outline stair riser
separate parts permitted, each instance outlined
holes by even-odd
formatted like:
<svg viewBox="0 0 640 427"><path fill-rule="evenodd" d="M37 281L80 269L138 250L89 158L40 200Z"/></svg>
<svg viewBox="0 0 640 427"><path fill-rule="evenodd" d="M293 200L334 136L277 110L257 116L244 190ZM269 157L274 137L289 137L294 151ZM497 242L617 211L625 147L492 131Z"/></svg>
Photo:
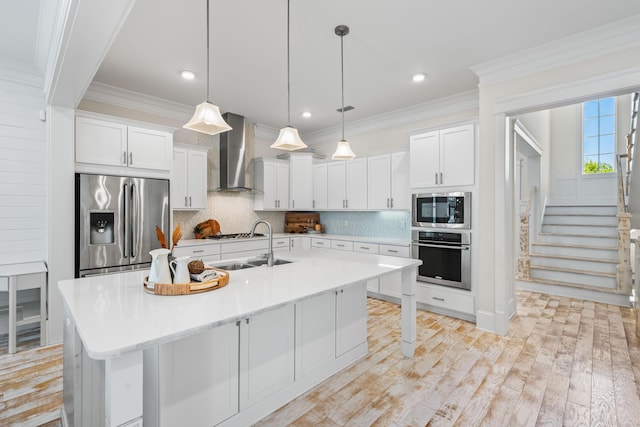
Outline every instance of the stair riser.
<svg viewBox="0 0 640 427"><path fill-rule="evenodd" d="M616 279L612 278L565 272L532 269L531 274L533 278L581 284L583 285L600 287L606 289L612 289L616 288Z"/></svg>
<svg viewBox="0 0 640 427"><path fill-rule="evenodd" d="M617 227L618 221L615 216L577 216L555 215L545 215L544 223L549 224L581 224L604 225L615 227Z"/></svg>
<svg viewBox="0 0 640 427"><path fill-rule="evenodd" d="M603 259L616 261L618 258L618 254L617 250L594 249L584 248L572 248L538 245L534 244L532 247L532 253L546 254L568 256Z"/></svg>
<svg viewBox="0 0 640 427"><path fill-rule="evenodd" d="M545 214L563 214L565 213L580 214L614 215L618 214L617 213L617 206L546 206L545 210Z"/></svg>
<svg viewBox="0 0 640 427"><path fill-rule="evenodd" d="M595 236L600 236L617 237L617 229L614 227L595 227L580 225L553 225L543 224L542 228L542 232L547 233L552 233L575 234Z"/></svg>
<svg viewBox="0 0 640 427"><path fill-rule="evenodd" d="M552 243L567 244L588 245L609 246L613 246L617 247L617 238L612 238L601 236L568 236L546 235L541 234L538 237L538 243Z"/></svg>
<svg viewBox="0 0 640 427"><path fill-rule="evenodd" d="M573 259L573 260L539 257L531 255L531 265L542 266L567 268L584 271L589 271L605 273L616 273L616 264L610 263L597 262L578 260Z"/></svg>

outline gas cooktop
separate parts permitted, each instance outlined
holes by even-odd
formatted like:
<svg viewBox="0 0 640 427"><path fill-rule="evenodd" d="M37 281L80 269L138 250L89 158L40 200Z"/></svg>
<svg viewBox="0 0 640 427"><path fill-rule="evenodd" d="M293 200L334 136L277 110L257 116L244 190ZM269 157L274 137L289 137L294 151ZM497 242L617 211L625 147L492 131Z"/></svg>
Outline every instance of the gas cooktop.
<svg viewBox="0 0 640 427"><path fill-rule="evenodd" d="M208 239L222 240L233 239L245 239L250 238L250 234L248 233L232 233L230 234L220 234L216 235L208 236ZM264 237L264 234L258 233L254 233L253 237Z"/></svg>

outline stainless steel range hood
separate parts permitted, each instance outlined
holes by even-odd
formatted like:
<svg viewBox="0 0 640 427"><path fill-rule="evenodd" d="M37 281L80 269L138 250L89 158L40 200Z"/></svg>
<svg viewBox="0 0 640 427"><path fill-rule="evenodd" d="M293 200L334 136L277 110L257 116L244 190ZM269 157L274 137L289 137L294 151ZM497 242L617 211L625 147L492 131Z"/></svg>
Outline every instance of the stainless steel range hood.
<svg viewBox="0 0 640 427"><path fill-rule="evenodd" d="M219 147L220 161L220 187L215 191L232 192L242 192L251 191L252 189L245 186L245 117L232 113L226 113L222 116L228 124L232 127L232 130L220 134L220 143Z"/></svg>

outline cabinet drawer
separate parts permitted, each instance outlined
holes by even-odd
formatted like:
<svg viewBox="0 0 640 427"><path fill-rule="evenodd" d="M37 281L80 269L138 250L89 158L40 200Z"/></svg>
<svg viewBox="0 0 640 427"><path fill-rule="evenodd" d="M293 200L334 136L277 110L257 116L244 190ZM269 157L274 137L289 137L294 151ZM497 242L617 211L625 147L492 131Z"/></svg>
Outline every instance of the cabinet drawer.
<svg viewBox="0 0 640 427"><path fill-rule="evenodd" d="M377 244L363 243L354 242L353 246L353 250L356 252L360 252L378 254L379 252L379 245Z"/></svg>
<svg viewBox="0 0 640 427"><path fill-rule="evenodd" d="M474 305L474 295L465 295L460 293L448 291L444 289L439 289L436 285L432 286L424 285L418 283L416 287L416 293L417 301L427 304L451 310L474 315L475 314Z"/></svg>
<svg viewBox="0 0 640 427"><path fill-rule="evenodd" d="M221 244L221 254L227 254L239 252L246 252L260 250L264 250L268 249L268 239L250 239L239 242L233 242L225 243Z"/></svg>
<svg viewBox="0 0 640 427"><path fill-rule="evenodd" d="M379 254L384 255L392 256L410 258L410 250L408 246L383 245L379 245Z"/></svg>
<svg viewBox="0 0 640 427"><path fill-rule="evenodd" d="M173 255L177 257L182 256L189 256L193 258L198 258L207 257L220 254L220 244L204 244L202 245L193 246L177 247L173 249Z"/></svg>
<svg viewBox="0 0 640 427"><path fill-rule="evenodd" d="M332 249L348 251L353 251L353 242L348 241L332 240L331 243L331 247Z"/></svg>
<svg viewBox="0 0 640 427"><path fill-rule="evenodd" d="M273 248L276 249L284 248L288 250L289 248L289 242L290 242L289 238L281 238L275 239L274 237L273 242Z"/></svg>
<svg viewBox="0 0 640 427"><path fill-rule="evenodd" d="M331 241L327 239L316 238L312 238L311 241L311 245L312 247L323 248L330 248L331 246Z"/></svg>

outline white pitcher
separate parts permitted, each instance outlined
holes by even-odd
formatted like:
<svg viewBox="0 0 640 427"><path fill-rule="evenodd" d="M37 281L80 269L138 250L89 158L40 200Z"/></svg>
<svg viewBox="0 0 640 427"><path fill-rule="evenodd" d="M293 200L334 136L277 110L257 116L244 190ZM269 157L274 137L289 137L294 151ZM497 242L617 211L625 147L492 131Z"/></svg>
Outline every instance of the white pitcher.
<svg viewBox="0 0 640 427"><path fill-rule="evenodd" d="M159 248L149 252L152 258L152 262L149 274L148 282L156 284L155 283L167 284L172 283L171 278L171 274L169 269L168 256L171 250L164 248Z"/></svg>
<svg viewBox="0 0 640 427"><path fill-rule="evenodd" d="M174 284L184 284L191 282L190 275L188 267L188 261L190 258L190 256L183 256L173 259L169 264L174 276L173 281ZM175 269L173 268L175 264Z"/></svg>

